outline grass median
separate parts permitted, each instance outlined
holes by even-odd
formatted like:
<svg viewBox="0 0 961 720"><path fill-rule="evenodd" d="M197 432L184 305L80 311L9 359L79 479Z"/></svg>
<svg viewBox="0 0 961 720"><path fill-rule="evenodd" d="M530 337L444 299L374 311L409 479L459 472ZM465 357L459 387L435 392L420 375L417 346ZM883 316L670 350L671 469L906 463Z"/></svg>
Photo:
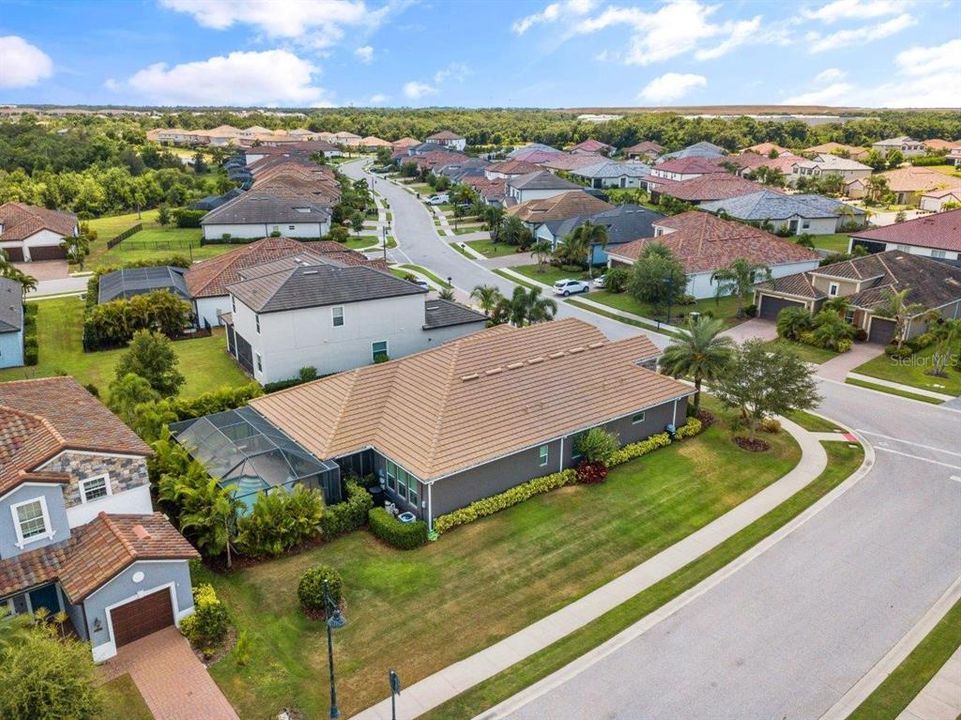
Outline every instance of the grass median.
<svg viewBox="0 0 961 720"><path fill-rule="evenodd" d="M943 402L935 398L920 395L898 389L869 382L854 378L849 377L844 380L846 384L852 385L908 399L939 405Z"/></svg>

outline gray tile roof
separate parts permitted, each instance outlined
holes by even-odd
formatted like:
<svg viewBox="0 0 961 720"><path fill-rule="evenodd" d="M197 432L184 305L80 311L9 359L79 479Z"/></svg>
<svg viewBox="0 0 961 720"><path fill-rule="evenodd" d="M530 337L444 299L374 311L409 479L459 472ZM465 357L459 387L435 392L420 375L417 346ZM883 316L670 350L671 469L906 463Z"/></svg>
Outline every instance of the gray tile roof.
<svg viewBox="0 0 961 720"><path fill-rule="evenodd" d="M214 224L265 224L304 223L322 223L327 221L331 216L330 208L317 203L315 198L306 198L284 197L273 194L251 190L211 211L201 221L201 225Z"/></svg>
<svg viewBox="0 0 961 720"><path fill-rule="evenodd" d="M415 284L378 270L365 266L337 267L330 265L301 266L251 278L228 286L228 292L256 312L276 312L303 308L316 307L425 293L428 291Z"/></svg>
<svg viewBox="0 0 961 720"><path fill-rule="evenodd" d="M124 299L162 289L168 290L186 299L190 297L184 278L186 272L184 268L168 266L154 266L156 267L125 268L102 275L99 282L98 303L103 303L118 299Z"/></svg>
<svg viewBox="0 0 961 720"><path fill-rule="evenodd" d="M706 141L702 141L684 148L680 150L663 155L658 159L662 160L691 157L699 157L710 158L719 157L727 154L726 150L712 143Z"/></svg>
<svg viewBox="0 0 961 720"><path fill-rule="evenodd" d="M722 210L730 216L741 220L752 221L779 220L797 216L804 218L836 218L841 216L844 203L820 195L808 194L789 195L768 190L763 190L757 192L721 200L704 202L699 205L702 209L711 212L718 212ZM852 208L855 214L857 209Z"/></svg>
<svg viewBox="0 0 961 720"><path fill-rule="evenodd" d="M566 190L582 189L582 186L559 177L547 171L539 171L519 176L508 180L508 184L513 188L523 190L552 189Z"/></svg>
<svg viewBox="0 0 961 720"><path fill-rule="evenodd" d="M486 315L473 309L455 302L438 298L425 300L425 318L424 329L431 329L465 324L486 322L488 319Z"/></svg>
<svg viewBox="0 0 961 720"><path fill-rule="evenodd" d="M608 245L622 244L640 238L654 236L653 224L665 216L640 205L626 204L617 206L612 209L592 215L584 215L547 223L547 227L555 237L562 238L587 221L606 226L608 235Z"/></svg>
<svg viewBox="0 0 961 720"><path fill-rule="evenodd" d="M23 330L23 316L22 287L20 283L8 278L0 277L0 333L17 332Z"/></svg>
<svg viewBox="0 0 961 720"><path fill-rule="evenodd" d="M571 174L587 178L619 178L623 176L630 177L640 177L648 175L652 169L649 165L634 161L618 161L605 159L595 164L572 170Z"/></svg>

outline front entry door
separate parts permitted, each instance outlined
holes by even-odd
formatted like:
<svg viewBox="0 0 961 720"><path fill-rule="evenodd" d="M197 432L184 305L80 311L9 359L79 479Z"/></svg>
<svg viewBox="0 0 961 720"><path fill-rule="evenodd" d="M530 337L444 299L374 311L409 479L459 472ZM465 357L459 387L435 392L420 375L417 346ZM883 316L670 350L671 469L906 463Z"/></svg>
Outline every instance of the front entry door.
<svg viewBox="0 0 961 720"><path fill-rule="evenodd" d="M42 606L48 610L50 615L58 613L61 609L59 596L55 585L51 584L29 592L30 604L33 612L36 613Z"/></svg>

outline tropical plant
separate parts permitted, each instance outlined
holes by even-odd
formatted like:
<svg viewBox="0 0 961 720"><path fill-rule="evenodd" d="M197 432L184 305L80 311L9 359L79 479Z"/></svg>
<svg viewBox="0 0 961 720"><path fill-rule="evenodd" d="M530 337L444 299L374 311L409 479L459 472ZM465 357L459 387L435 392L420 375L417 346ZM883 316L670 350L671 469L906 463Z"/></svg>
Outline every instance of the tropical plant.
<svg viewBox="0 0 961 720"><path fill-rule="evenodd" d="M488 285L478 285L471 291L470 298L475 301L486 315L492 316L499 302L503 301L503 296L500 291L496 286Z"/></svg>
<svg viewBox="0 0 961 720"><path fill-rule="evenodd" d="M497 240L506 244L523 248L527 247L531 242L532 237L530 231L519 217L515 215L510 215L505 217L500 227Z"/></svg>
<svg viewBox="0 0 961 720"><path fill-rule="evenodd" d="M895 320L895 329L893 338L899 351L903 344L910 319L924 311L924 306L918 303L908 302L907 298L911 291L910 287L897 291L886 289L882 292L882 304L875 309L875 315Z"/></svg>
<svg viewBox="0 0 961 720"><path fill-rule="evenodd" d="M122 378L131 373L138 375L146 380L154 390L164 396L176 395L186 379L177 368L179 360L167 337L159 333L142 330L135 333L127 351L122 355L116 367L116 378Z"/></svg>
<svg viewBox="0 0 961 720"><path fill-rule="evenodd" d="M175 484L176 500L181 509L178 519L181 531L192 538L199 551L207 557L218 557L226 552L228 568L232 565L231 541L236 532L237 516L243 504L228 490L223 488L216 478L208 477L199 464L192 464L190 470L190 475Z"/></svg>
<svg viewBox="0 0 961 720"><path fill-rule="evenodd" d="M226 640L231 624L230 615L225 605L220 601L213 586L207 583L202 583L192 589L194 600L194 612L182 621L180 629L194 647L208 655Z"/></svg>
<svg viewBox="0 0 961 720"><path fill-rule="evenodd" d="M533 255L538 266L538 272L544 272L548 261L554 251L551 242L547 240L539 240L530 247L532 255Z"/></svg>
<svg viewBox="0 0 961 720"><path fill-rule="evenodd" d="M483 214L483 219L486 224L487 228L490 233L492 242L498 242L500 229L501 229L505 213L503 209L499 206L494 205L490 205L485 207Z"/></svg>
<svg viewBox="0 0 961 720"><path fill-rule="evenodd" d="M769 280L772 275L770 268L766 265L761 263L753 263L743 258L737 258L728 265L714 272L711 277L711 281L717 285L716 296L720 297L724 295L735 295L737 299L737 317L744 317L745 298L753 292L754 284L760 279Z"/></svg>
<svg viewBox="0 0 961 720"><path fill-rule="evenodd" d="M939 320L935 323L929 323L929 332L934 336L935 346L932 356L932 367L927 373L933 376L945 378L947 365L951 360L951 354L961 333L961 320L956 319L952 320Z"/></svg>
<svg viewBox="0 0 961 720"><path fill-rule="evenodd" d="M850 343L854 338L856 330L851 324L847 323L838 312L829 307L818 312L814 319L811 334L816 346L836 351L843 351L850 348Z"/></svg>
<svg viewBox="0 0 961 720"><path fill-rule="evenodd" d="M622 266L616 266L608 269L604 275L604 286L605 290L611 293L622 293L625 289L630 279L630 271L626 268Z"/></svg>
<svg viewBox="0 0 961 720"><path fill-rule="evenodd" d="M152 388L148 380L133 372L129 372L124 375L116 377L109 386L108 407L126 423L131 428L137 427L139 422L138 407L145 403L154 403L160 400L160 394Z"/></svg>
<svg viewBox="0 0 961 720"><path fill-rule="evenodd" d="M237 545L244 553L255 557L280 555L287 550L318 535L324 508L323 497L318 490L297 484L289 493L283 488L277 488L270 492L258 494L251 513L238 519Z"/></svg>
<svg viewBox="0 0 961 720"><path fill-rule="evenodd" d="M557 305L555 301L541 296L541 290L537 288L527 289L518 285L514 290L510 299L504 298L499 302L494 314L496 318L501 319L518 327L552 320L557 310Z"/></svg>
<svg viewBox="0 0 961 720"><path fill-rule="evenodd" d="M582 456L586 462L607 465L613 455L619 448L618 436L598 426L589 430L578 438L575 443L575 451Z"/></svg>
<svg viewBox="0 0 961 720"><path fill-rule="evenodd" d="M631 272L631 277L627 285L627 292L640 301L649 303L656 308L676 304L686 291L687 278L683 267L667 246L660 242L655 241L645 245Z"/></svg>
<svg viewBox="0 0 961 720"><path fill-rule="evenodd" d="M799 340L803 333L810 331L813 326L813 317L811 312L807 308L801 307L787 307L778 312L776 323L777 333L779 337L790 340L795 341Z"/></svg>
<svg viewBox="0 0 961 720"><path fill-rule="evenodd" d="M689 377L693 379L695 385L694 408L695 415L699 410L702 385L703 381L713 382L723 375L728 369L735 356L737 345L730 337L721 335L724 325L723 320L702 316L695 319L689 319L679 338L673 340L665 349L660 361L660 367L663 372L676 378Z"/></svg>
<svg viewBox="0 0 961 720"><path fill-rule="evenodd" d="M445 286L441 288L438 292L438 297L443 300L452 301L455 299L455 294L453 288Z"/></svg>
<svg viewBox="0 0 961 720"><path fill-rule="evenodd" d="M561 260L570 264L584 266L590 264L592 250L594 246L606 247L608 239L607 228L603 225L587 220L566 236L555 252Z"/></svg>

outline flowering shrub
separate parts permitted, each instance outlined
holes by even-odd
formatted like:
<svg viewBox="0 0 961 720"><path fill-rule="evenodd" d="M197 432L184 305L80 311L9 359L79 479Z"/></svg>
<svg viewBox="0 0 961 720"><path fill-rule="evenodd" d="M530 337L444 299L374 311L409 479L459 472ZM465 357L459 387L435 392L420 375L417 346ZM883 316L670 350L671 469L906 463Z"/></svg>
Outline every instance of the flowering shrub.
<svg viewBox="0 0 961 720"><path fill-rule="evenodd" d="M695 436L703 430L703 424L698 418L692 418L687 420L687 423L676 430L676 438L680 440Z"/></svg>
<svg viewBox="0 0 961 720"><path fill-rule="evenodd" d="M611 457L608 463L609 467L615 467L647 454L661 447L665 447L671 443L670 437L666 432L653 435L643 440L625 445L616 451Z"/></svg>
<svg viewBox="0 0 961 720"><path fill-rule="evenodd" d="M577 474L578 482L582 484L598 484L604 482L608 473L608 467L602 462L585 462L579 464L577 468Z"/></svg>
<svg viewBox="0 0 961 720"><path fill-rule="evenodd" d="M231 623L227 609L220 601L212 585L204 583L193 588L194 604L195 609L193 613L182 620L180 626L181 631L194 647L204 652L209 652L225 641Z"/></svg>

